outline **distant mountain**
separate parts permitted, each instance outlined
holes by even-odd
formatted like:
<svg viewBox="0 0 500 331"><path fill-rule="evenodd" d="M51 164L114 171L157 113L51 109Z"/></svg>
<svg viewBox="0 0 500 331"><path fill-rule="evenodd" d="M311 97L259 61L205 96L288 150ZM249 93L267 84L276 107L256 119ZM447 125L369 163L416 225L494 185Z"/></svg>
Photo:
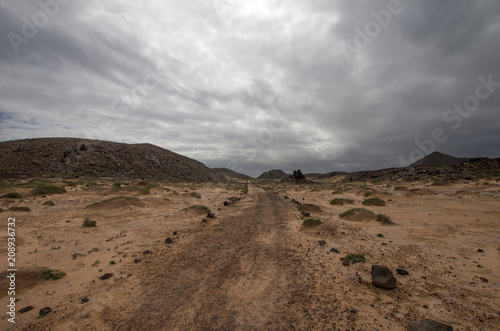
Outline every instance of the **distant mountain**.
<svg viewBox="0 0 500 331"><path fill-rule="evenodd" d="M469 161L471 158L458 158L438 152L436 151L426 156L412 164L408 167L442 167L450 165L456 165L461 163L465 161Z"/></svg>
<svg viewBox="0 0 500 331"><path fill-rule="evenodd" d="M275 169L277 170L272 170L265 172L258 177L256 178L259 179L280 179L287 178L289 175L279 169Z"/></svg>
<svg viewBox="0 0 500 331"><path fill-rule="evenodd" d="M173 181L174 182L188 181L199 182L215 180L216 174L200 162L159 147L149 144L128 144L76 138L42 138L0 142L0 177L4 178L13 177L61 177L66 178L87 177L138 178Z"/></svg>
<svg viewBox="0 0 500 331"><path fill-rule="evenodd" d="M211 170L215 172L216 174L221 175L225 177L232 178L236 178L244 180L248 180L253 179L253 178L247 175L239 173L227 168L212 168Z"/></svg>

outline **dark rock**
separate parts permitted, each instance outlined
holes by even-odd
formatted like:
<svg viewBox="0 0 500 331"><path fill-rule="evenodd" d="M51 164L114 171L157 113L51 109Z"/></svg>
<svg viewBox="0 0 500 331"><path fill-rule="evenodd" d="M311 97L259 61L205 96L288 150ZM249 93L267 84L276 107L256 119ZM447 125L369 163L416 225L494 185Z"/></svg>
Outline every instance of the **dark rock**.
<svg viewBox="0 0 500 331"><path fill-rule="evenodd" d="M331 247L330 252L335 253L340 253L340 251L334 248L332 248Z"/></svg>
<svg viewBox="0 0 500 331"><path fill-rule="evenodd" d="M409 272L403 269L396 269L397 274L402 275L409 275Z"/></svg>
<svg viewBox="0 0 500 331"><path fill-rule="evenodd" d="M288 196L284 196L284 199L289 199L289 197Z"/></svg>
<svg viewBox="0 0 500 331"><path fill-rule="evenodd" d="M25 313L34 309L34 307L32 306L29 306L22 308L17 311L21 314Z"/></svg>
<svg viewBox="0 0 500 331"><path fill-rule="evenodd" d="M453 331L453 330L452 326L441 323L431 319L426 319L419 322L421 323L408 322L408 326L407 330L410 331Z"/></svg>
<svg viewBox="0 0 500 331"><path fill-rule="evenodd" d="M85 297L81 299L81 303L86 303L90 301L88 297Z"/></svg>
<svg viewBox="0 0 500 331"><path fill-rule="evenodd" d="M203 218L202 221L204 223L209 221L205 218Z"/></svg>
<svg viewBox="0 0 500 331"><path fill-rule="evenodd" d="M178 234L178 231L173 231L173 234L174 236Z"/></svg>
<svg viewBox="0 0 500 331"><path fill-rule="evenodd" d="M113 273L106 273L98 278L101 280L105 280L113 276Z"/></svg>
<svg viewBox="0 0 500 331"><path fill-rule="evenodd" d="M136 258L134 259L134 263L136 263L136 264L142 261L140 260L142 259Z"/></svg>
<svg viewBox="0 0 500 331"><path fill-rule="evenodd" d="M170 244L173 243L173 239L171 238L166 238L165 241L166 244Z"/></svg>
<svg viewBox="0 0 500 331"><path fill-rule="evenodd" d="M353 308L351 308L350 311L352 313L357 313L358 312L357 309Z"/></svg>
<svg viewBox="0 0 500 331"><path fill-rule="evenodd" d="M143 250L143 255L146 255L151 254L153 253L149 250L145 250L144 252Z"/></svg>
<svg viewBox="0 0 500 331"><path fill-rule="evenodd" d="M210 218L214 218L215 216L215 214L211 212L208 212L207 216L205 217Z"/></svg>
<svg viewBox="0 0 500 331"><path fill-rule="evenodd" d="M397 281L390 270L387 267L378 265L372 265L372 284L379 287L387 289L393 289L396 287Z"/></svg>
<svg viewBox="0 0 500 331"><path fill-rule="evenodd" d="M318 240L319 245L321 246L325 246L326 245L326 241L322 240Z"/></svg>
<svg viewBox="0 0 500 331"><path fill-rule="evenodd" d="M349 266L350 264L350 260L346 257L342 259L342 265L345 266Z"/></svg>
<svg viewBox="0 0 500 331"><path fill-rule="evenodd" d="M477 252L482 253L484 253L484 250L482 249L478 249Z"/></svg>
<svg viewBox="0 0 500 331"><path fill-rule="evenodd" d="M43 316L48 314L50 313L52 309L49 307L45 307L43 308L39 311L39 315Z"/></svg>
<svg viewBox="0 0 500 331"><path fill-rule="evenodd" d="M310 217L310 213L308 212L302 212L302 216L306 217Z"/></svg>
<svg viewBox="0 0 500 331"><path fill-rule="evenodd" d="M223 206L226 206L230 205L230 202L226 201L225 200L223 204L225 205Z"/></svg>
<svg viewBox="0 0 500 331"><path fill-rule="evenodd" d="M488 279L483 277L479 277L480 280L487 283L490 281Z"/></svg>

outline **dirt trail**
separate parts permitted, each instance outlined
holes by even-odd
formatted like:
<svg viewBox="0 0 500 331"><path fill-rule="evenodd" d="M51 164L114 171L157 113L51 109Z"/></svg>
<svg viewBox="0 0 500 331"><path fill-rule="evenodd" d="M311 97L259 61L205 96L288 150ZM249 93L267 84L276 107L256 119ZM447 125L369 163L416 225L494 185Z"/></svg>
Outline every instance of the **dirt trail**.
<svg viewBox="0 0 500 331"><path fill-rule="evenodd" d="M119 323L119 329L251 329L292 327L302 319L293 309L297 302L294 293L306 293L299 283L297 275L304 273L303 261L295 256L294 243L285 223L290 212L282 198L255 187L249 187L249 207L242 204L233 206L242 210L239 215L223 217L196 230L189 239L171 251L166 251L156 255L147 265L143 275L145 290L140 310L130 313L131 317Z"/></svg>

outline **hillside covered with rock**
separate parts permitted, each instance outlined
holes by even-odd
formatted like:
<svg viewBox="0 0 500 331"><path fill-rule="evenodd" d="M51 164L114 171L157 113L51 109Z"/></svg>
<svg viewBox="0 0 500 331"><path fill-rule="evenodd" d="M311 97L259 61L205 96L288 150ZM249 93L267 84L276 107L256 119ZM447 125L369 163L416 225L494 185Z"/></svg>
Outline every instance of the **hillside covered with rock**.
<svg viewBox="0 0 500 331"><path fill-rule="evenodd" d="M32 177L91 178L89 177L136 178L163 180L175 182L188 181L196 182L213 181L216 177L215 173L200 162L151 144L130 144L75 138L42 138L0 142L0 177L5 178Z"/></svg>

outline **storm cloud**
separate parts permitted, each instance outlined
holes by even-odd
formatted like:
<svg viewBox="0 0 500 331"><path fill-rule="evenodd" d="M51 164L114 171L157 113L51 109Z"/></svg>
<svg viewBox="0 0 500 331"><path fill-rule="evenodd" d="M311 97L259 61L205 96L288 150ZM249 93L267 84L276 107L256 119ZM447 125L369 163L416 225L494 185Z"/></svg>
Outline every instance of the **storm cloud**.
<svg viewBox="0 0 500 331"><path fill-rule="evenodd" d="M500 3L494 0L474 1L459 0L303 1L288 3L273 0L111 1L42 0L38 1L0 1L0 141L40 137L79 137L131 143L148 142L201 161L211 167L225 167L254 176L271 169L280 168L287 171L300 168L305 172L353 171L400 166L434 150L460 157L498 157L500 142L500 42Z"/></svg>

